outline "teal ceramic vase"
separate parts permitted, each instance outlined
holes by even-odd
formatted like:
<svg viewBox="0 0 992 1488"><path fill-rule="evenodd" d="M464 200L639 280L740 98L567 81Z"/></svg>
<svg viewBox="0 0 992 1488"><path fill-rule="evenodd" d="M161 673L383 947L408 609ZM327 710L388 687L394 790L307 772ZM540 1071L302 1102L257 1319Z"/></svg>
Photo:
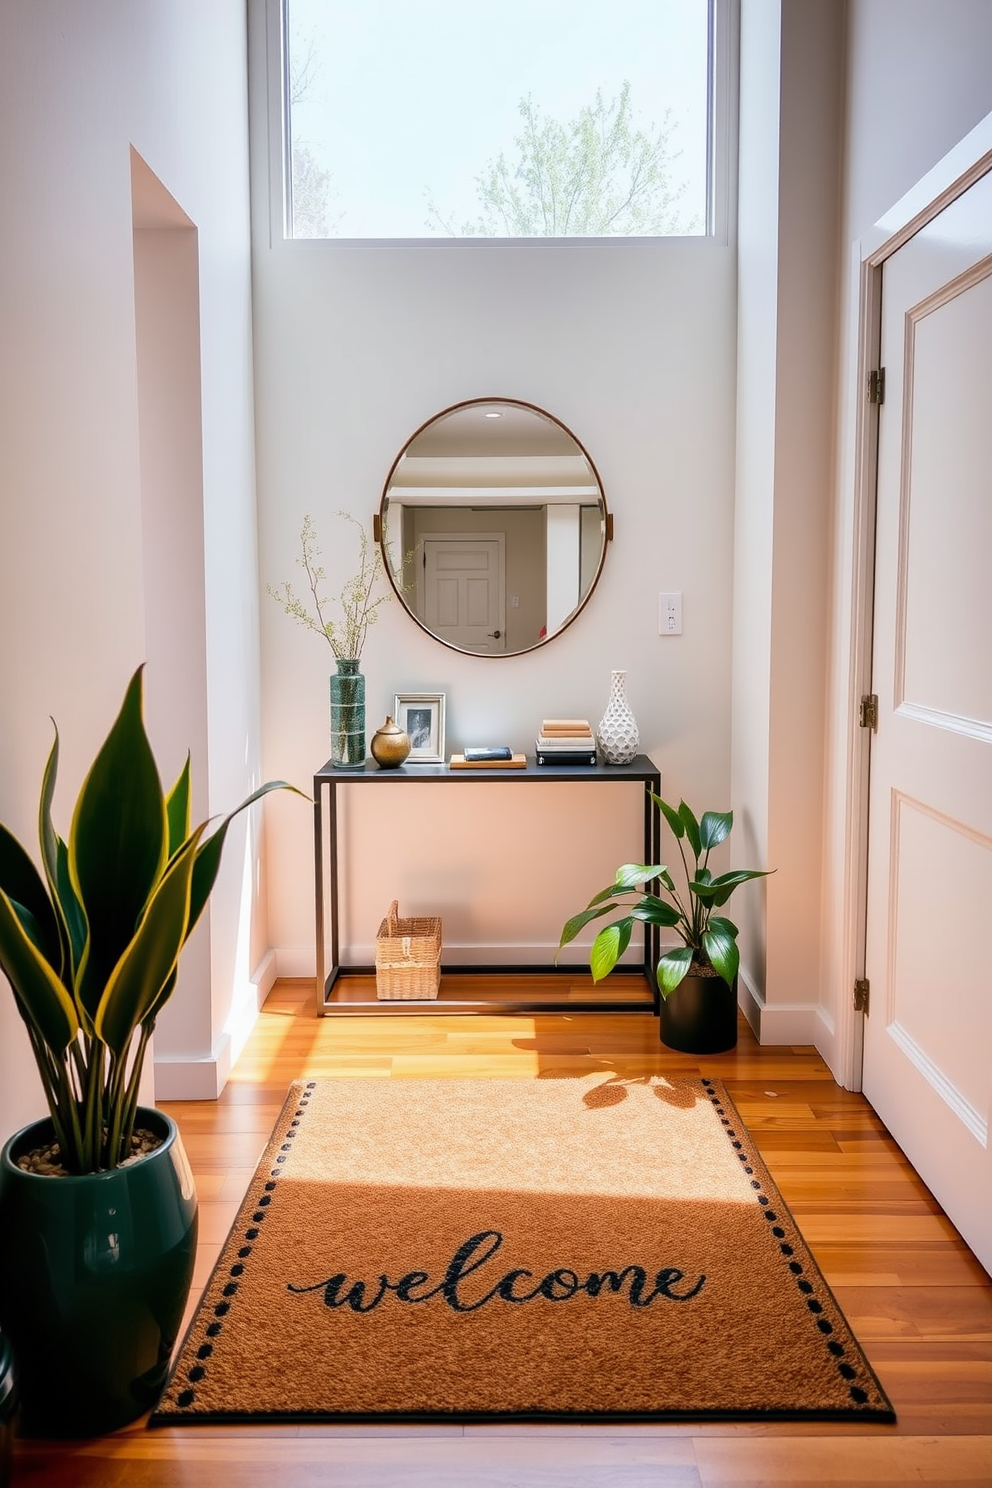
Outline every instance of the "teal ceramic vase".
<svg viewBox="0 0 992 1488"><path fill-rule="evenodd" d="M36 1122L9 1139L0 1154L0 1326L12 1350L21 1404L20 1430L26 1436L85 1437L109 1432L137 1418L154 1405L163 1387L191 1285L196 1246L197 1204L192 1175L174 1122L158 1109L138 1108L136 1126L163 1138L159 1148L121 1168L83 1176L45 1176L20 1170L16 1158L53 1140L51 1121Z"/></svg>
<svg viewBox="0 0 992 1488"><path fill-rule="evenodd" d="M364 768L366 757L365 679L358 669L358 659L337 659L337 673L330 677L330 721L331 749L330 762L333 768L359 770Z"/></svg>
<svg viewBox="0 0 992 1488"><path fill-rule="evenodd" d="M14 1420L17 1402L16 1385L10 1348L4 1336L0 1332L0 1488L7 1488L11 1481L13 1452Z"/></svg>

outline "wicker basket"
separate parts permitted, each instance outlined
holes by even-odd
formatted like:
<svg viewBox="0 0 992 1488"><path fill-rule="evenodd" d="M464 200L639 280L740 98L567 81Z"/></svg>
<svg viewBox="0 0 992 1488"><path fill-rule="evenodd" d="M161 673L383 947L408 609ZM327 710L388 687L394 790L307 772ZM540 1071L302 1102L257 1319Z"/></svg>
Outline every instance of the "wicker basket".
<svg viewBox="0 0 992 1488"><path fill-rule="evenodd" d="M398 901L393 901L378 931L375 950L377 997L381 1000L395 1000L436 999L440 983L441 921L439 917L417 917L402 919L398 917Z"/></svg>

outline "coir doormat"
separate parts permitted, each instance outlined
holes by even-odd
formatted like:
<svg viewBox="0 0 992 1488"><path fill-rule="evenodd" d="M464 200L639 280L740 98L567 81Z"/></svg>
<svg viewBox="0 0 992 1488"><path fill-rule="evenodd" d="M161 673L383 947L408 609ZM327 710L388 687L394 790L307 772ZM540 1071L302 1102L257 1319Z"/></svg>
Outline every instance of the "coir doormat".
<svg viewBox="0 0 992 1488"><path fill-rule="evenodd" d="M716 1081L654 1079L626 1084L596 1076L579 1079L460 1080L340 1079L293 1086L151 1423L247 1421L758 1418L895 1419L886 1398L723 1087Z"/></svg>

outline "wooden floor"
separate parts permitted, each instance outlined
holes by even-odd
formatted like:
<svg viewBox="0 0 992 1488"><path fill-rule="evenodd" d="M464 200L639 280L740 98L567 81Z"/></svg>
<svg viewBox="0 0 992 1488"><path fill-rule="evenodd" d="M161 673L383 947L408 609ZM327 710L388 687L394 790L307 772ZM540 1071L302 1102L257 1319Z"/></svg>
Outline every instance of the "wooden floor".
<svg viewBox="0 0 992 1488"><path fill-rule="evenodd" d="M861 1096L840 1090L812 1048L759 1048L743 1022L738 1050L700 1062L661 1047L656 1020L645 1014L543 1014L535 1016L316 1018L312 983L278 983L220 1101L166 1106L179 1122L201 1198L201 1240L194 1291L206 1280L291 1080L303 1076L535 1077L543 1072L602 1072L604 1079L636 1080L653 1073L708 1073L724 1079L898 1413L896 1426L750 1423L613 1427L189 1427L147 1431L141 1423L110 1438L80 1444L18 1443L13 1484L76 1488L176 1488L281 1488L499 1485L503 1488L660 1488L739 1488L887 1484L992 1485L992 1284Z"/></svg>

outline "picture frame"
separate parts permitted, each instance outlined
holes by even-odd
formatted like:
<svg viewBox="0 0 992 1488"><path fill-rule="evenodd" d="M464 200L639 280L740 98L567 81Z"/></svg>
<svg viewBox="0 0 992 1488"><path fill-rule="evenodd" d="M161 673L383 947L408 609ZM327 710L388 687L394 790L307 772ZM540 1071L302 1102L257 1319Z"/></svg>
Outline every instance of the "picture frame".
<svg viewBox="0 0 992 1488"><path fill-rule="evenodd" d="M404 692L395 694L393 716L395 722L410 737L411 749L406 763L445 764L445 694L441 692Z"/></svg>

